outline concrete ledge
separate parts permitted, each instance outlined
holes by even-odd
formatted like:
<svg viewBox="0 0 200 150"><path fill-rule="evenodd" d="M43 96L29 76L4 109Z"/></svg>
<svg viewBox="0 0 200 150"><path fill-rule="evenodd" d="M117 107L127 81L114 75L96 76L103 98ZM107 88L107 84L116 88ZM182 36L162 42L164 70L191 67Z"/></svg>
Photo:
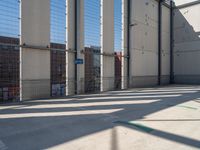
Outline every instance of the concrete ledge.
<svg viewBox="0 0 200 150"><path fill-rule="evenodd" d="M51 92L50 79L43 79L41 80L23 80L22 83L22 100L26 100L38 98L49 98L51 94L50 94Z"/></svg>
<svg viewBox="0 0 200 150"><path fill-rule="evenodd" d="M170 75L165 75L161 76L161 85L165 85L170 84Z"/></svg>
<svg viewBox="0 0 200 150"><path fill-rule="evenodd" d="M158 83L158 77L156 76L134 76L130 82L129 80L130 84L130 87L134 88L137 87L145 87L156 86Z"/></svg>
<svg viewBox="0 0 200 150"><path fill-rule="evenodd" d="M174 76L175 82L175 84L200 84L200 75L176 75Z"/></svg>
<svg viewBox="0 0 200 150"><path fill-rule="evenodd" d="M114 90L115 86L114 88L115 84L114 85L115 81L115 78L111 77L103 77L105 78L101 79L102 85L103 83L101 90L102 92L107 91L109 91Z"/></svg>
<svg viewBox="0 0 200 150"><path fill-rule="evenodd" d="M69 78L71 79L67 78L66 83L66 95L74 95L75 93L75 82L76 82L74 78Z"/></svg>
<svg viewBox="0 0 200 150"><path fill-rule="evenodd" d="M127 89L128 88L127 84L128 86L128 81L129 83L128 77L122 77L121 81L122 89Z"/></svg>

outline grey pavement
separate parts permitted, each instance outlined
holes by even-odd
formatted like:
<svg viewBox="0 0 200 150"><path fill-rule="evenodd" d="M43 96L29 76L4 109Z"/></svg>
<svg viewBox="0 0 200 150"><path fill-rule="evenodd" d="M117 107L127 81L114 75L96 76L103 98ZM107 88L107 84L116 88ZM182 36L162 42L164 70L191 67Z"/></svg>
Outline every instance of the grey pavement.
<svg viewBox="0 0 200 150"><path fill-rule="evenodd" d="M175 150L195 150L200 149L200 86L178 85L169 86L150 88L132 89L120 91L113 91L99 94L83 95L65 98L26 101L17 103L3 104L0 105L0 150L38 150L42 149L75 150Z"/></svg>

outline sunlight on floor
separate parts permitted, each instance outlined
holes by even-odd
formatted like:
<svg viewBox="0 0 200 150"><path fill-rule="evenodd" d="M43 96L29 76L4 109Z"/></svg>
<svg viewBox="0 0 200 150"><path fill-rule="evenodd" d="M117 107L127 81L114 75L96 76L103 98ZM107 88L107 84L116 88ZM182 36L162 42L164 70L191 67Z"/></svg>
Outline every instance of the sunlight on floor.
<svg viewBox="0 0 200 150"><path fill-rule="evenodd" d="M168 150L176 148L176 150L197 150L200 146L200 134L196 131L200 131L200 90L199 86L188 86L184 87L171 87L138 89L136 90L106 92L102 94L82 95L74 97L58 99L35 100L27 101L20 103L4 105L0 108L0 139L9 149L9 145L21 147L18 143L28 143L40 139L36 146L39 149L50 149L91 150L127 150L131 149L144 150Z"/></svg>

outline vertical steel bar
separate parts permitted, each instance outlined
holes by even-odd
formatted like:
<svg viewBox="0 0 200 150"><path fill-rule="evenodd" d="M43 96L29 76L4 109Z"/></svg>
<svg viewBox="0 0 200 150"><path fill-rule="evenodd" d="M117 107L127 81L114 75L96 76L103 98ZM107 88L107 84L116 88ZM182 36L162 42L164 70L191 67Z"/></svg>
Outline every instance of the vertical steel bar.
<svg viewBox="0 0 200 150"><path fill-rule="evenodd" d="M74 39L75 45L75 61L77 58L77 39L78 41L77 34L78 34L77 31L77 26L78 28L77 23L77 17L78 19L77 15L78 15L77 11L79 11L77 9L78 5L77 7L78 3L77 1L79 0L75 0L75 10L74 8L75 12L74 11L75 15L75 20L74 18L75 24L75 41ZM77 94L77 87L78 85L77 80L78 82L77 76L78 68L76 67L78 67L76 63L75 66L75 82L74 80L75 84L74 82L75 86L75 94ZM75 63L74 61L73 63Z"/></svg>
<svg viewBox="0 0 200 150"><path fill-rule="evenodd" d="M127 12L128 10L127 15L127 19L128 17L127 22L127 88L131 87L130 86L130 81L131 83L130 76L130 26L131 22L130 24L131 18L130 19L131 15L131 8L130 4L131 6L131 1L130 0L126 0L129 1L127 3L128 7L126 8L128 8Z"/></svg>
<svg viewBox="0 0 200 150"><path fill-rule="evenodd" d="M162 69L162 1L164 0L159 0L158 3L158 85L161 85L161 81Z"/></svg>
<svg viewBox="0 0 200 150"><path fill-rule="evenodd" d="M174 82L174 57L173 53L174 49L173 50L174 44L174 36L173 31L174 33L173 29L174 25L174 13L173 15L174 11L174 2L171 0L170 3L170 83L173 84Z"/></svg>

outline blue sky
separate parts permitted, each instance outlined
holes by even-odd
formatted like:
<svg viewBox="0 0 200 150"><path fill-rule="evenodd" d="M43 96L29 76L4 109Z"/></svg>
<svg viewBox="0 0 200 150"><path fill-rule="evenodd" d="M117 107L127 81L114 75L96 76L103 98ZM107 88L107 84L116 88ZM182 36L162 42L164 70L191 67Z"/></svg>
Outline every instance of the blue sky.
<svg viewBox="0 0 200 150"><path fill-rule="evenodd" d="M85 11L84 18L85 23L84 28L85 34L84 32L85 40L85 46L91 46L89 45L96 46L100 46L100 0L85 0L84 11Z"/></svg>
<svg viewBox="0 0 200 150"><path fill-rule="evenodd" d="M85 31L85 46L93 45L94 46L100 46L100 0L85 0L85 7L84 5L85 11L84 17L85 23L84 27ZM19 37L19 4L18 0L0 0L0 35L3 36L15 37ZM65 14L65 0L51 0L51 42L62 43L64 44L65 42L66 37L65 32L66 21ZM121 50L121 0L114 0L115 4L115 29L114 27L115 33L115 50L117 51Z"/></svg>
<svg viewBox="0 0 200 150"><path fill-rule="evenodd" d="M65 14L66 10L66 6L65 1L67 0L51 0L51 42L60 43L64 44L66 40L65 30L66 24L66 19Z"/></svg>
<svg viewBox="0 0 200 150"><path fill-rule="evenodd" d="M0 0L0 35L3 36L15 37L19 37L19 5L18 0Z"/></svg>
<svg viewBox="0 0 200 150"><path fill-rule="evenodd" d="M92 45L96 46L100 46L100 0L85 0L85 28L84 26L85 32L85 45L87 46ZM115 43L115 51L121 51L121 44L122 22L121 15L122 17L121 0L114 0L114 19Z"/></svg>

